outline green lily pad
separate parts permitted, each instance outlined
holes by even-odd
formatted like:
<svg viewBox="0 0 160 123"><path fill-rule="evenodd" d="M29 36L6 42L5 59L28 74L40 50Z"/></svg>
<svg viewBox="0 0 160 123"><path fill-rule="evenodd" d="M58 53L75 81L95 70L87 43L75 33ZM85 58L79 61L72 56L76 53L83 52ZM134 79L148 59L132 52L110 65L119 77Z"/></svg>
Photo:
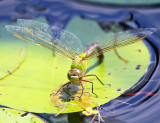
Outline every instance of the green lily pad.
<svg viewBox="0 0 160 123"><path fill-rule="evenodd" d="M10 123L8 122L17 123L23 123L21 122L26 123L47 123L39 117L31 113L27 113L23 111L19 111L14 109L4 108L0 108L0 117L1 115L0 122L3 123Z"/></svg>
<svg viewBox="0 0 160 123"><path fill-rule="evenodd" d="M1 32L0 37L0 59L1 57L0 64L1 64L0 67L0 80L4 78L18 69L22 64L23 63L26 56L26 46L24 42L19 40L15 40L13 43L12 40L12 39L16 39L14 37L9 34L8 33L5 29L4 26L6 24L2 24L4 25L1 25L0 32ZM9 40L10 38L11 40Z"/></svg>
<svg viewBox="0 0 160 123"><path fill-rule="evenodd" d="M0 104L11 107L17 109L31 112L46 113L58 113L59 109L55 106L50 105L49 101L50 95L54 90L62 84L68 82L67 74L70 69L72 62L60 56L54 54L53 52L29 43L27 48L27 56L25 60L18 70L6 77L0 81ZM117 49L119 54L130 62L126 64L118 58L114 51L112 51L105 53L103 63L96 65L98 58L94 58L90 60L88 67L89 68L87 74L96 74L104 84L111 84L110 88L100 84L98 80L94 77L88 77L87 80L92 80L94 83L94 92L98 95L97 99L91 91L91 83L84 83L85 87L90 93L93 99L93 103L91 103L91 107L94 107L97 102L103 104L117 97L122 94L125 90L130 88L142 77L146 70L149 63L149 54L148 50L146 46L143 42L140 42L130 45ZM80 38L82 42L86 41L90 42L96 37L104 33L100 28L96 22L82 19L75 16L70 22L66 28ZM68 110L63 111L63 113L71 112L75 112L84 110L85 109L78 105L78 104L74 106L72 104ZM12 39L12 42L19 41L19 39ZM2 54L1 58L5 58L5 55ZM0 64L3 68L3 63L0 62ZM9 64L9 61L4 64ZM1 45L0 48L1 51Z"/></svg>

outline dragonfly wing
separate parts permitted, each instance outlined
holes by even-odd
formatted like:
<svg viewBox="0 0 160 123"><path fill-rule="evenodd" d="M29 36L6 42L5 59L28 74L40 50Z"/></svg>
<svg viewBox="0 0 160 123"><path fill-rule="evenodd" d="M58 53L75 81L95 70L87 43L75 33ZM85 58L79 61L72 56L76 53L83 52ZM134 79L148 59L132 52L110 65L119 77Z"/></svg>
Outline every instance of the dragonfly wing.
<svg viewBox="0 0 160 123"><path fill-rule="evenodd" d="M56 39L59 39L62 43L63 41L64 45L73 51L75 51L76 54L80 54L84 52L85 51L84 47L81 42L79 38L77 38L77 36L70 32L66 30L61 29L53 26L51 29L52 33Z"/></svg>
<svg viewBox="0 0 160 123"><path fill-rule="evenodd" d="M88 53L85 58L85 59L89 59L93 57L98 56L106 52L123 46L131 44L137 42L150 35L157 30L154 28L142 28L140 29L136 29L125 31L118 32L114 33L113 32L105 34L97 38L94 42L94 43L99 44L100 50L91 52L88 51Z"/></svg>
<svg viewBox="0 0 160 123"><path fill-rule="evenodd" d="M56 40L57 45L61 46L67 50L69 50L70 53L74 55L79 55L83 50L84 52L83 47L80 40L77 36L70 32L66 30L61 29L57 27L51 26L48 25L43 23L31 20L23 19L18 19L17 21L21 26L26 27L32 30L34 34L39 36L44 39L48 40L52 40L52 41ZM42 33L44 34L46 35L42 35ZM41 30L41 34L40 32Z"/></svg>
<svg viewBox="0 0 160 123"><path fill-rule="evenodd" d="M47 24L36 21L25 19L19 19L18 18L17 23L23 27L29 28L35 31L35 32L40 30L41 31L49 35L53 35L51 33L50 26Z"/></svg>
<svg viewBox="0 0 160 123"><path fill-rule="evenodd" d="M54 50L55 51L61 55L62 55L70 59L72 59L75 57L73 56L67 51L68 52L61 50L64 49L66 49L61 46L59 48L55 43L55 42L56 41L52 42L53 38L49 38L51 39L49 41L40 37L38 36L40 35L35 35L33 31L34 30L32 30L28 28L18 26L6 25L5 27L7 30L9 32L15 36L19 38L32 43L46 48L52 50ZM46 34L41 33L38 33L44 36L48 34L44 33Z"/></svg>

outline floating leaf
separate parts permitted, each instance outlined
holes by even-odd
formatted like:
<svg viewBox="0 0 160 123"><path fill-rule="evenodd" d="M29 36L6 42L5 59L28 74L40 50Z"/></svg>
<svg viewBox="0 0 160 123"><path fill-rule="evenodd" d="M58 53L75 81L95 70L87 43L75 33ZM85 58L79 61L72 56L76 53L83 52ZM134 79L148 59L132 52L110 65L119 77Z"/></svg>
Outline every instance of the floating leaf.
<svg viewBox="0 0 160 123"><path fill-rule="evenodd" d="M24 111L19 111L14 109L4 108L0 108L0 118L1 116L0 121L2 123L8 123L10 122L15 123L13 122L18 123L23 123L21 122L25 123L23 122L30 123L46 123L44 120L37 116L31 113L23 112Z"/></svg>
<svg viewBox="0 0 160 123"><path fill-rule="evenodd" d="M56 55L52 52L40 47L30 44L29 43L27 52L27 56L25 60L18 70L9 76L6 77L0 81L0 104L14 108L31 112L46 113L58 113L57 107L49 104L49 100L51 92L62 84L66 83L68 81L67 74L70 69L71 62L67 60L60 56ZM114 51L111 51L104 54L104 58L103 62L99 62L98 58L94 58L90 60L86 74L96 74L104 84L111 84L111 89L103 85L94 77L88 77L87 80L93 81L94 85L94 92L98 95L97 99L94 94L92 94L91 84L89 83L84 84L86 89L88 90L92 97L93 103L91 103L90 107L95 107L96 102L100 102L103 104L117 97L123 93L127 89L131 88L134 84L138 82L145 72L149 63L149 52L146 46L143 42L140 42L130 45L117 49L117 51L121 56L129 61L129 63L125 63L116 56ZM94 38L104 33L101 29L96 22L92 21L85 20L78 18L74 18L66 28L72 32L80 38L82 42L94 40ZM62 113L81 111L84 109L79 105L76 109L74 106L68 110L66 110ZM4 67L3 66L11 63L12 59L10 60L0 64L0 68ZM6 54L2 54L1 58L5 58ZM141 65L140 69L136 69L137 65ZM0 46L0 50L4 48L4 46ZM15 38L11 41L14 42ZM17 38L16 41L20 41ZM141 50L141 52L138 51ZM9 54L12 55L12 53Z"/></svg>
<svg viewBox="0 0 160 123"><path fill-rule="evenodd" d="M20 67L23 63L26 57L26 43L23 41L17 40L13 40L16 39L11 36L11 34L10 36L6 30L5 31L4 24L0 29L1 34L2 36L0 38L0 59L1 57L0 64L0 80L11 74L20 68ZM10 39L12 40L9 40Z"/></svg>

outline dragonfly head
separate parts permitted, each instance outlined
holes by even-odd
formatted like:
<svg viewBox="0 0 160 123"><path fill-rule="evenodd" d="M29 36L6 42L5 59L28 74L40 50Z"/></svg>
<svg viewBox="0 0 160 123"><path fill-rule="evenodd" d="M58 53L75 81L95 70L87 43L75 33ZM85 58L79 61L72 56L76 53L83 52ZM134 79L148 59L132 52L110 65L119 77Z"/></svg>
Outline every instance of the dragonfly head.
<svg viewBox="0 0 160 123"><path fill-rule="evenodd" d="M71 69L68 73L68 79L70 80L72 84L78 84L81 79L82 81L83 75L83 74L81 70L77 69Z"/></svg>

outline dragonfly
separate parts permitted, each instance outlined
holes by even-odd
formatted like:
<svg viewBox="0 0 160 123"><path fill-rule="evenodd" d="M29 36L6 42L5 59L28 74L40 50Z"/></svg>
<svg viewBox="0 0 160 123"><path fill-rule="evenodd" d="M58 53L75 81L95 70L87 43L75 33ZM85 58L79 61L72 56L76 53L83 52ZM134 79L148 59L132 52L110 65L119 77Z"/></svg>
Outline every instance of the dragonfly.
<svg viewBox="0 0 160 123"><path fill-rule="evenodd" d="M84 78L91 76L92 76L96 78L102 85L108 85L110 84L105 84L100 80L98 76L94 74L90 74L88 75L85 73L89 60L95 57L99 57L102 58L103 54L108 51L115 50L120 47L138 42L139 41L155 32L157 30L154 28L144 28L128 30L126 31L112 32L104 34L92 41L88 47L86 47L82 44L86 42L81 42L79 38L75 35L72 33L68 31L54 26L50 26L47 24L32 20L26 19L19 19L17 20L18 26L14 25L7 25L5 26L6 30L14 36L37 45L48 49L55 52L57 54L63 56L63 57L72 61L71 68L68 73L68 77L69 81L63 85L61 87L56 93L57 94L64 86L72 84L77 85L81 85L82 87L82 91L81 95L83 94L84 86L83 87L83 82L91 83L92 87L92 93L97 97L98 97L96 93L94 93L93 86L93 82Z"/></svg>

